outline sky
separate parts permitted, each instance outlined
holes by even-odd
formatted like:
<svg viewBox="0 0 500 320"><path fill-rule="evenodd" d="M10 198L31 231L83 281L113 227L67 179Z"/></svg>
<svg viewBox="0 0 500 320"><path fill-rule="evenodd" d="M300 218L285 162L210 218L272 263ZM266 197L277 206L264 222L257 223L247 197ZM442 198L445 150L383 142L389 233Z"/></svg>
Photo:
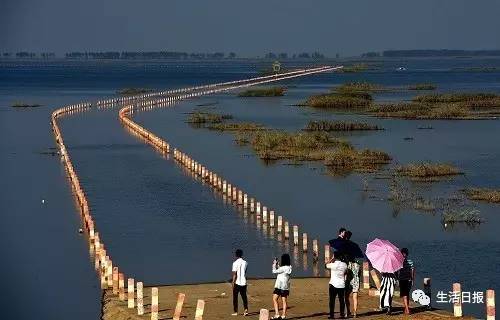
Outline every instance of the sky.
<svg viewBox="0 0 500 320"><path fill-rule="evenodd" d="M63 53L73 51L138 51L235 52L241 56L256 56L271 52L308 52L319 51L331 57L338 53L343 56L356 55L369 51L379 51L391 49L500 49L500 0L494 0L79 0L0 0L0 52L30 51Z"/></svg>

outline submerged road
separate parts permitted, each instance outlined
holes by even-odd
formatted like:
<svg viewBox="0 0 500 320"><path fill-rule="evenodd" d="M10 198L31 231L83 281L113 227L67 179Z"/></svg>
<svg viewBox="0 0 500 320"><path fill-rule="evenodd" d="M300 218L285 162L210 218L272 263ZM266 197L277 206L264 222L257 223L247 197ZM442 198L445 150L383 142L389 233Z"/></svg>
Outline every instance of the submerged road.
<svg viewBox="0 0 500 320"><path fill-rule="evenodd" d="M227 82L145 94L141 95L103 100L93 103L87 102L66 106L53 112L51 121L54 134L64 166L71 184L74 196L84 223L84 227L81 231L87 235L88 244L101 285L102 289L110 288L124 300L126 287L134 298L135 288L141 289L144 284L130 275L125 276L113 261L102 240L91 212L91 208L72 162L61 131L59 127L58 121L65 116L90 110L113 107L117 105L125 106L119 112L120 118L127 127L141 136L158 149L165 153L173 151L175 159L203 178L208 180L214 187L232 198L237 204L257 214L257 219L271 227L271 215L274 228L274 215L269 210L269 218L267 207L252 199L240 189L230 185L229 181L222 181L221 175L216 174L208 170L179 150L171 150L170 144L133 122L129 117L133 112L141 109L159 107L172 104L177 101L214 93L310 75L323 72L334 71L343 67L324 67L312 68L297 70L281 74ZM293 227L281 216L277 216L276 228L281 232L286 240L290 239L291 232L295 248L299 245L299 231L297 226ZM307 235L302 234L302 249L308 250ZM318 243L313 240L313 252L318 253ZM137 303L141 301L142 297L137 295Z"/></svg>

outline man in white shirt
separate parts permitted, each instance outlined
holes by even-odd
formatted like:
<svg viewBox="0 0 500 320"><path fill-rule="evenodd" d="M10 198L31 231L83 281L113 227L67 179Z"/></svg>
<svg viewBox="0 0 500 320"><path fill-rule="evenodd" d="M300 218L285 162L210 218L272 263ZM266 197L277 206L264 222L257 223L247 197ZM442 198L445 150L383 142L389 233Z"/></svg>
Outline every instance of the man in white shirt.
<svg viewBox="0 0 500 320"><path fill-rule="evenodd" d="M232 275L233 297L233 309L234 311L233 316L238 316L238 293L240 294L243 302L244 308L244 316L248 315L247 285L246 275L247 263L243 258L243 252L241 249L237 249L235 253L236 259L232 265Z"/></svg>
<svg viewBox="0 0 500 320"><path fill-rule="evenodd" d="M345 313L345 285L347 270L347 264L339 259L335 259L335 256L324 266L328 269L330 269L331 277L329 284L329 300L330 314L329 319L334 319L335 299L338 294L338 296L340 307L340 318L344 318Z"/></svg>

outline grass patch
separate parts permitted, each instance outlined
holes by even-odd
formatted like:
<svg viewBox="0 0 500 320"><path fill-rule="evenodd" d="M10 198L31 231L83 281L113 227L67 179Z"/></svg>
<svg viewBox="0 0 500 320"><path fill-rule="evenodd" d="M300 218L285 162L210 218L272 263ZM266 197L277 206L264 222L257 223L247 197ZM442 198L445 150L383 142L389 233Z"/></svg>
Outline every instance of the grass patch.
<svg viewBox="0 0 500 320"><path fill-rule="evenodd" d="M41 107L41 104L35 104L19 102L16 102L11 105L12 108L32 108Z"/></svg>
<svg viewBox="0 0 500 320"><path fill-rule="evenodd" d="M367 82L347 82L333 89L339 93L360 92L378 91L383 89L383 86L380 85Z"/></svg>
<svg viewBox="0 0 500 320"><path fill-rule="evenodd" d="M500 203L500 189L496 189L476 188L468 188L470 189L465 189L464 191L467 197L471 200L476 200L489 202L494 203Z"/></svg>
<svg viewBox="0 0 500 320"><path fill-rule="evenodd" d="M358 150L349 145L344 145L331 151L327 152L324 161L325 165L335 172L338 170L342 171L348 169L348 170L367 171L374 171L380 169L381 166L387 164L391 161L391 157L387 154L381 151L368 149Z"/></svg>
<svg viewBox="0 0 500 320"><path fill-rule="evenodd" d="M207 127L208 129L220 131L250 131L265 130L265 127L263 125L249 122L242 122L240 123L217 123L209 124Z"/></svg>
<svg viewBox="0 0 500 320"><path fill-rule="evenodd" d="M365 63L357 63L359 64L355 64L348 66L344 66L340 71L340 72L349 73L358 73L366 71L370 69L369 65Z"/></svg>
<svg viewBox="0 0 500 320"><path fill-rule="evenodd" d="M322 120L324 121L310 121L305 128L304 131L324 131L328 132L335 131L353 131L374 130L384 130L381 127L362 122L357 122L335 121L328 121Z"/></svg>
<svg viewBox="0 0 500 320"><path fill-rule="evenodd" d="M197 111L189 114L189 116L187 120L188 123L201 125L208 124L219 124L226 120L231 119L232 119L232 115L226 114L221 114L206 112Z"/></svg>
<svg viewBox="0 0 500 320"><path fill-rule="evenodd" d="M286 88L284 87L271 87L267 88L257 88L249 89L238 94L239 97L271 97L282 96L286 93Z"/></svg>
<svg viewBox="0 0 500 320"><path fill-rule="evenodd" d="M367 113L381 117L386 117L408 119L474 119L489 118L500 115L500 95L485 93L479 93L475 94L469 93L454 93L450 94L434 94L417 96L410 102L405 102L389 104L382 104L376 105L368 109Z"/></svg>
<svg viewBox="0 0 500 320"><path fill-rule="evenodd" d="M414 164L410 164L403 166L397 167L396 171L398 175L412 178L421 179L429 179L442 177L453 176L463 174L459 169L449 164L418 163Z"/></svg>
<svg viewBox="0 0 500 320"><path fill-rule="evenodd" d="M437 88L437 86L431 83L422 83L418 84L411 85L407 88L410 90L416 90L418 91L423 90L421 91L428 90L436 90Z"/></svg>
<svg viewBox="0 0 500 320"><path fill-rule="evenodd" d="M442 222L446 224L462 223L471 224L475 224L482 223L483 219L481 218L480 213L477 209L464 208L459 210L453 210L449 209L444 211L442 215Z"/></svg>
<svg viewBox="0 0 500 320"><path fill-rule="evenodd" d="M370 105L372 100L371 96L367 93L353 93L345 94L331 93L327 94L315 95L308 98L303 105L315 108L335 109L339 110L358 109L362 110Z"/></svg>
<svg viewBox="0 0 500 320"><path fill-rule="evenodd" d="M118 94L123 95L136 95L140 94L149 93L153 91L152 89L144 88L125 88L117 91Z"/></svg>
<svg viewBox="0 0 500 320"><path fill-rule="evenodd" d="M449 94L439 94L421 95L414 98L413 97L413 101L423 103L445 103L468 102L472 102L487 101L496 100L500 98L500 96L494 94L488 93L451 93Z"/></svg>
<svg viewBox="0 0 500 320"><path fill-rule="evenodd" d="M322 132L317 132L311 133L307 132L291 133L283 131L273 130L274 131L255 132L251 139L251 144L257 154L261 159L268 160L288 159L309 160L324 160L327 152L333 147L343 145L349 145L348 142L332 137L326 133Z"/></svg>

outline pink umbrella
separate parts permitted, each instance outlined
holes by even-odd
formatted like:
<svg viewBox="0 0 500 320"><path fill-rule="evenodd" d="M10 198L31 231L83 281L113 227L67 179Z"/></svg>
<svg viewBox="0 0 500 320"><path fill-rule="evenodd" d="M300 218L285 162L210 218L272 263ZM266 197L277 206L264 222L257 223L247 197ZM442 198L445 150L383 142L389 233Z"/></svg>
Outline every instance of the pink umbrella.
<svg viewBox="0 0 500 320"><path fill-rule="evenodd" d="M368 243L366 251L366 255L370 261L373 267L380 272L385 273L393 273L397 271L403 267L404 257L398 248L389 241L376 238L372 242Z"/></svg>

